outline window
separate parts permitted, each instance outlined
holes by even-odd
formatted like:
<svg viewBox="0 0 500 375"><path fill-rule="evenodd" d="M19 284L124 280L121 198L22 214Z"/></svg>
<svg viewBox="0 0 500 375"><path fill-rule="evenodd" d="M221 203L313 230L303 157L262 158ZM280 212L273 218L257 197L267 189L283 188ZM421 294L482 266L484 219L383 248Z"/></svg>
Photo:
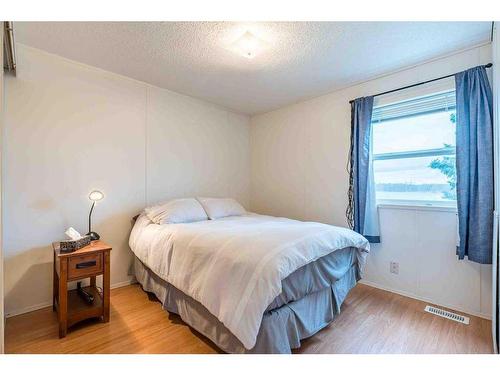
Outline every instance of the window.
<svg viewBox="0 0 500 375"><path fill-rule="evenodd" d="M456 206L455 130L455 91L448 91L374 108L372 119L373 131L373 162L377 201L382 203L449 206Z"/></svg>

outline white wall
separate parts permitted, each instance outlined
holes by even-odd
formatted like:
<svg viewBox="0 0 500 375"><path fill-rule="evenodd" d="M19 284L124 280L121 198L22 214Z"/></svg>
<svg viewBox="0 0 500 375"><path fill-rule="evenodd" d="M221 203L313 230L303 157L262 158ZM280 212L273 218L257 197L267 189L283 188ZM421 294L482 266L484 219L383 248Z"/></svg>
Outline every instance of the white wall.
<svg viewBox="0 0 500 375"><path fill-rule="evenodd" d="M490 61L491 57L491 46L486 45L439 59L313 99L295 104L272 112L251 117L251 209L257 212L306 220L311 220L346 226L345 211L347 203L348 173L346 169L350 130L350 99L376 93L457 72ZM455 257L456 218L454 213L437 211L389 209L380 209L383 243L373 247L368 263L365 282L384 288L478 315L490 317L491 295L491 266L482 266L466 261L458 262ZM400 262L400 273L397 277L389 272L390 260Z"/></svg>
<svg viewBox="0 0 500 375"><path fill-rule="evenodd" d="M4 354L4 286L3 263L4 265L3 256L2 233L2 221L0 216L0 354ZM1 176L1 161L3 150L3 133L4 111L4 83L3 78L4 72L2 68L0 72L0 174ZM0 60L3 64L3 39L4 28L0 26ZM1 212L2 198L2 181L0 176L0 212Z"/></svg>
<svg viewBox="0 0 500 375"><path fill-rule="evenodd" d="M373 244L363 283L475 315L489 318L491 314L491 266L467 261L459 261L455 253L457 226L457 217L455 212L446 209L428 208L391 208L384 206L379 209L382 244ZM399 263L399 275L389 273L389 264L392 260Z"/></svg>
<svg viewBox="0 0 500 375"><path fill-rule="evenodd" d="M64 238L63 232L69 225L85 233L89 206L88 193L93 189L103 190L105 198L94 211L94 229L113 246L111 262L111 283L115 286L127 284L132 278L128 271L133 257L127 243L132 217L148 204L176 197L198 195L221 195L234 197L248 206L249 192L249 119L211 104L52 55L18 44L18 74L16 78L6 78L6 116L4 136L4 204L5 306L8 316L51 304L52 256L51 242Z"/></svg>
<svg viewBox="0 0 500 375"><path fill-rule="evenodd" d="M147 203L152 204L162 200L166 194L171 197L180 197L205 195L212 196L227 196L234 197L248 207L249 197L249 165L249 117L221 110L198 100L187 97L162 89L151 87L148 93L147 164Z"/></svg>

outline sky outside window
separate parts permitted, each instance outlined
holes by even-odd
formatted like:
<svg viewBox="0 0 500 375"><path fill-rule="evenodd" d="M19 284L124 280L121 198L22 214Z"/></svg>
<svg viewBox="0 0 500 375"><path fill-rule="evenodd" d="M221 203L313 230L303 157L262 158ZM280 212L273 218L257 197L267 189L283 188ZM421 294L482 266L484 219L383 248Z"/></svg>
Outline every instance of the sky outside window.
<svg viewBox="0 0 500 375"><path fill-rule="evenodd" d="M454 152L450 150L451 155L428 155L424 157L405 157L404 153L424 150L441 149L448 146L453 151L455 144L455 125L453 119L455 111L451 110L419 115L392 120L373 123L373 155L378 155L390 153L400 153L401 158L397 158L398 154L392 159L374 161L374 170L377 198L379 200L433 201L438 202L453 202L456 198L456 193L453 184L455 172L455 161Z"/></svg>

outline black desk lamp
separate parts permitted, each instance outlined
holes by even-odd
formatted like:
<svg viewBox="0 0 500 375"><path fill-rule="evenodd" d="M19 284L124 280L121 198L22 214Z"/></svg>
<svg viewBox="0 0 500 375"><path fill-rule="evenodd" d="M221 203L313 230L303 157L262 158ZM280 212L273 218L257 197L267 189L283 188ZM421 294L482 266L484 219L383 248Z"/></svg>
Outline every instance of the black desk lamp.
<svg viewBox="0 0 500 375"><path fill-rule="evenodd" d="M96 191L92 191L89 195L89 200L93 201L89 214L89 232L85 235L91 236L91 240L99 240L100 238L99 234L96 233L91 230L91 216L95 205L97 201L101 200L104 198L104 194L102 192L95 190Z"/></svg>

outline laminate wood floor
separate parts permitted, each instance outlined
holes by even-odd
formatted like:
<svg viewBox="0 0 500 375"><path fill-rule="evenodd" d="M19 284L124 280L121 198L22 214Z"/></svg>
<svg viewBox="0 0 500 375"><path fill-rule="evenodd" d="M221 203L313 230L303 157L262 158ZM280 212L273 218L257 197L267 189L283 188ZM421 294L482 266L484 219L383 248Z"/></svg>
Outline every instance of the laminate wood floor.
<svg viewBox="0 0 500 375"><path fill-rule="evenodd" d="M492 353L491 321L471 316L469 326L423 312L426 303L364 285L358 284L350 293L342 307L342 312L333 323L312 337L304 340L300 349L293 351L297 353ZM6 319L6 353L221 353L219 349L207 339L187 326L177 315L166 313L154 296L143 291L139 284L111 290L111 316L109 324L93 321L84 322L70 329L66 337L59 340L56 313L48 308Z"/></svg>

